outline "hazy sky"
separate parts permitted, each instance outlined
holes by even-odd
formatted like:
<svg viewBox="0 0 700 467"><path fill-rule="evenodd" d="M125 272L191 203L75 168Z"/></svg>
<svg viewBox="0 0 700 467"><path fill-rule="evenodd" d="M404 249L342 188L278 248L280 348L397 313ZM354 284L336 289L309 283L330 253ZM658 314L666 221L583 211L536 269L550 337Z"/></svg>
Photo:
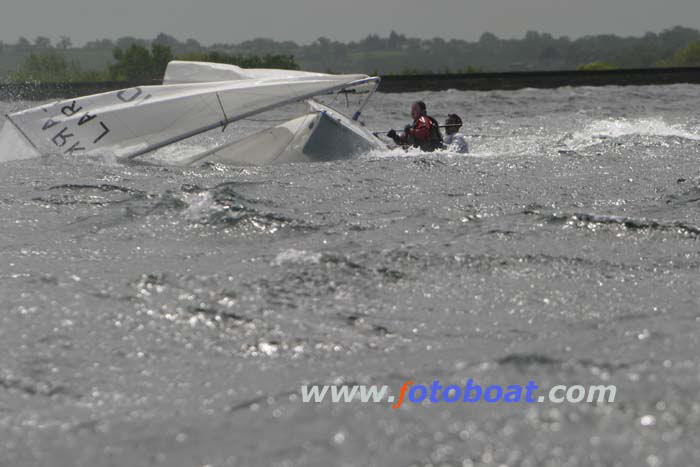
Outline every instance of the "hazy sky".
<svg viewBox="0 0 700 467"><path fill-rule="evenodd" d="M182 40L191 37L206 45L216 42L237 42L258 37L293 40L302 43L308 43L321 36L343 41L360 39L371 33L386 35L393 29L405 35L428 38L437 37L476 40L486 30L502 37L520 37L528 30L548 32L556 36L567 35L573 38L588 34L613 33L620 35L641 35L647 31L657 32L676 25L700 28L700 0L346 0L252 0L246 1L198 0L1 0L0 40L14 44L20 35L32 40L38 35L45 35L55 40L62 35L70 36L76 46L97 38L115 38L126 35L152 39L161 31Z"/></svg>

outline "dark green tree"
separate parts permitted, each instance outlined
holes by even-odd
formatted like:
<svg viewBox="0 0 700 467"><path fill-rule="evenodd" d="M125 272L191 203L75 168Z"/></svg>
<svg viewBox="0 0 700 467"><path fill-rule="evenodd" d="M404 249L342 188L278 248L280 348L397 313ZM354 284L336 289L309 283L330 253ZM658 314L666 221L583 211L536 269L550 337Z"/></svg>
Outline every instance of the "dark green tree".
<svg viewBox="0 0 700 467"><path fill-rule="evenodd" d="M172 53L169 47L159 44L155 44L151 47L151 51L140 45L133 44L125 51L118 47L114 49L113 54L116 64L112 65L109 69L110 76L115 80L123 80L137 82L147 82L161 80L168 62L173 59Z"/></svg>
<svg viewBox="0 0 700 467"><path fill-rule="evenodd" d="M581 65L577 67L577 70L582 71L597 71L612 70L617 68L609 63L601 61L596 61L590 63Z"/></svg>
<svg viewBox="0 0 700 467"><path fill-rule="evenodd" d="M671 59L659 61L657 65L664 67L696 67L700 66L700 42L695 42L677 51Z"/></svg>
<svg viewBox="0 0 700 467"><path fill-rule="evenodd" d="M33 48L32 47L31 43L24 37L20 37L17 42L15 46L15 49L19 52L24 52L29 51Z"/></svg>
<svg viewBox="0 0 700 467"><path fill-rule="evenodd" d="M61 52L53 50L48 50L43 52L32 53L23 63L18 71L11 76L12 80L18 82L69 82L82 80L82 72L79 63L72 61L67 61Z"/></svg>
<svg viewBox="0 0 700 467"><path fill-rule="evenodd" d="M59 42L56 44L56 48L63 49L61 50L66 50L72 46L72 42L70 38L67 36L61 36Z"/></svg>
<svg viewBox="0 0 700 467"><path fill-rule="evenodd" d="M51 41L48 37L42 36L38 36L35 40L34 45L35 49L43 50L44 49L48 49L52 47L51 42Z"/></svg>
<svg viewBox="0 0 700 467"><path fill-rule="evenodd" d="M108 39L102 39L100 40L91 41L87 42L84 48L89 49L107 49L111 51L116 47L112 40Z"/></svg>

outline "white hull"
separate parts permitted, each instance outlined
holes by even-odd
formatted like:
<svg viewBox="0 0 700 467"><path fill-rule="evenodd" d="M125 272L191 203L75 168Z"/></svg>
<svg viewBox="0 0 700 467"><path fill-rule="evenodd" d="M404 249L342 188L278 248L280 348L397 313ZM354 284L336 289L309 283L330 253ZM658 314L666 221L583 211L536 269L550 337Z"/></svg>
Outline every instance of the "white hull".
<svg viewBox="0 0 700 467"><path fill-rule="evenodd" d="M182 163L186 166L194 166L206 163L218 163L228 165L265 165L298 162L326 161L348 159L373 150L387 149L385 144L359 123L336 111L315 101L309 101L309 113L286 122L277 126L195 156Z"/></svg>

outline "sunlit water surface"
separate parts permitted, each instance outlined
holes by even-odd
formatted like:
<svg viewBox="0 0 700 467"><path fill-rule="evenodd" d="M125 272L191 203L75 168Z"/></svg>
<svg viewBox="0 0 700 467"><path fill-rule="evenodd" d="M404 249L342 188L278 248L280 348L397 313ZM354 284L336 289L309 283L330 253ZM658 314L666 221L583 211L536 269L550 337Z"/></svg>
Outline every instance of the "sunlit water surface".
<svg viewBox="0 0 700 467"><path fill-rule="evenodd" d="M367 127L379 130L404 127L410 102L423 98L436 118L459 112L467 124L472 156L391 152L364 155L351 161L244 168L216 166L188 169L161 166L117 164L111 157L54 157L2 163L0 174L0 465L22 466L376 465L674 466L699 464L700 402L700 297L700 146L700 86L676 86L376 95L367 111ZM469 377L482 384L614 384L619 388L615 404L585 405L408 405L394 411L386 404L301 404L300 387L304 383L402 385L405 380L462 384ZM263 128L267 123L247 121L225 133L216 132L158 154L159 163L178 158L184 151L229 139L238 131ZM35 105L21 101L0 104L2 114ZM5 142L0 157L21 149Z"/></svg>

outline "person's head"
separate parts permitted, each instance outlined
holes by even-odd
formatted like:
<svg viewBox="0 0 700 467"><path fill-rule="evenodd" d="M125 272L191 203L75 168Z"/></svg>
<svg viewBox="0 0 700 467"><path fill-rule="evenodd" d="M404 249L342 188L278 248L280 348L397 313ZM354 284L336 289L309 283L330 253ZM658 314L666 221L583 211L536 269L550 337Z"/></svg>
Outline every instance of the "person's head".
<svg viewBox="0 0 700 467"><path fill-rule="evenodd" d="M412 106L411 111L411 115L414 120L418 118L423 115L426 115L427 111L426 104L422 101L416 101Z"/></svg>
<svg viewBox="0 0 700 467"><path fill-rule="evenodd" d="M445 131L448 135L451 134L457 133L460 129L463 123L460 117L456 114L449 114L445 122L446 127Z"/></svg>

